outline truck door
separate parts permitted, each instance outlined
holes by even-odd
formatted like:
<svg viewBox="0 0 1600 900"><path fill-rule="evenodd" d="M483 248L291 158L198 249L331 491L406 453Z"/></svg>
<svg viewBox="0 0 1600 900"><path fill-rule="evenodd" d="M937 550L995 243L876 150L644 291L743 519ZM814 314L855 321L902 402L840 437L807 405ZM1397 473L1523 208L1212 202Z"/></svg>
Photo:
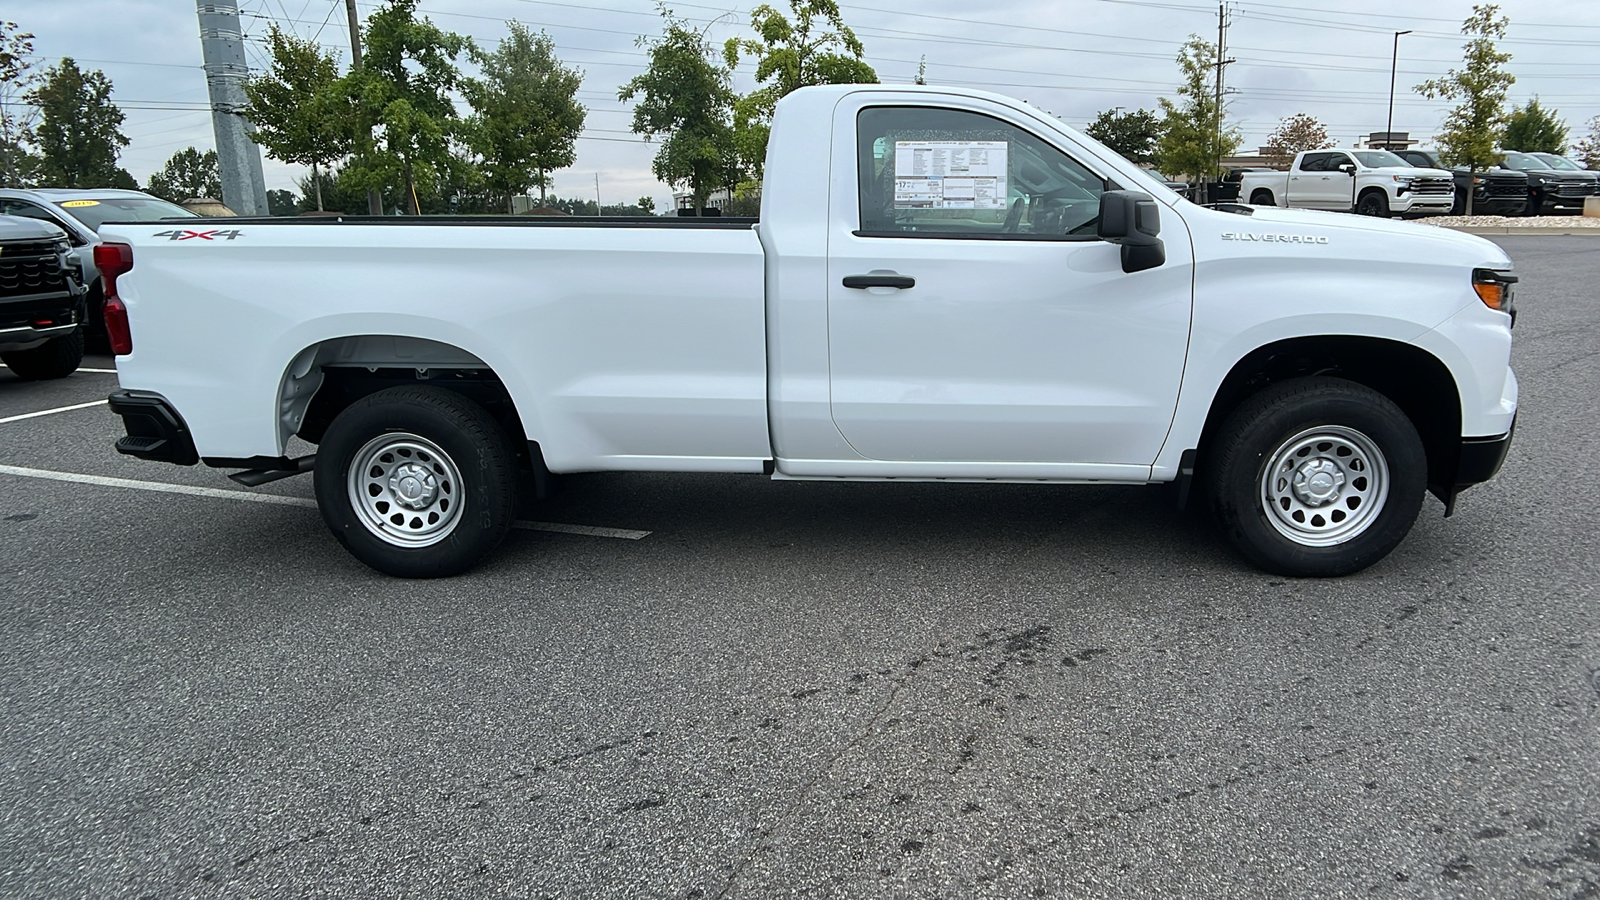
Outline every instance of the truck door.
<svg viewBox="0 0 1600 900"><path fill-rule="evenodd" d="M1348 154L1337 152L1326 153L1325 170L1321 181L1315 183L1320 185L1316 199L1317 208L1333 210L1347 211L1353 208L1355 175L1339 171L1338 167L1342 165L1353 165L1354 161Z"/></svg>
<svg viewBox="0 0 1600 900"><path fill-rule="evenodd" d="M1100 194L1113 186L1104 167L1064 136L1002 106L974 99L907 94L901 103L878 94L845 98L836 109L828 268L828 329L832 418L848 444L867 459L938 462L1037 462L1148 466L1156 458L1173 417L1187 343L1192 301L1192 253L1185 225L1175 213L1160 210L1167 262L1157 269L1124 274L1118 247L1095 238Z"/></svg>

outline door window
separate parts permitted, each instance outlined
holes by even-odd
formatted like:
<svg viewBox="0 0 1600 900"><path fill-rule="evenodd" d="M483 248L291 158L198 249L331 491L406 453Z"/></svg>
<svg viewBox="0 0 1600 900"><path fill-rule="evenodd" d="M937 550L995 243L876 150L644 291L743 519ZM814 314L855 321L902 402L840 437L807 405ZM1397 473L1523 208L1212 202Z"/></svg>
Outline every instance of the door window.
<svg viewBox="0 0 1600 900"><path fill-rule="evenodd" d="M1300 169L1303 172L1319 172L1326 171L1328 160L1331 154L1322 153L1306 154L1302 159Z"/></svg>
<svg viewBox="0 0 1600 900"><path fill-rule="evenodd" d="M918 107L875 107L862 110L857 117L860 237L906 236L1030 240L1095 240L1101 194L1109 188L1108 182L1035 135L999 119L967 111Z"/></svg>

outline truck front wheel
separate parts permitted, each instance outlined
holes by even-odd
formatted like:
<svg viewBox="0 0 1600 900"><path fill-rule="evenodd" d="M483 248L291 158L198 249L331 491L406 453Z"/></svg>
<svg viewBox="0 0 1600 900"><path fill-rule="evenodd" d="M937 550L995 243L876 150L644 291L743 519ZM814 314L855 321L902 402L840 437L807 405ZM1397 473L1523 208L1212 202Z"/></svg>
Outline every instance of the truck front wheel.
<svg viewBox="0 0 1600 900"><path fill-rule="evenodd" d="M1427 478L1427 458L1421 441L1409 418L1388 398L1366 387L1340 379L1314 376L1281 382L1253 396L1230 415L1218 433L1210 486L1213 506L1231 542L1256 565L1273 573L1299 577L1337 576L1359 571L1388 555L1408 533L1420 509Z"/></svg>
<svg viewBox="0 0 1600 900"><path fill-rule="evenodd" d="M459 574L475 565L501 542L513 524L517 482L516 458L503 430L483 408L456 393L430 387L399 387L376 392L345 408L330 424L319 447L315 465L315 492L320 510L333 535L359 560L382 573L402 577L439 577Z"/></svg>
<svg viewBox="0 0 1600 900"><path fill-rule="evenodd" d="M75 372L80 365L84 354L84 334L81 326L69 335L50 339L41 345L29 349L0 354L0 360L20 378L26 380L42 380L63 378Z"/></svg>
<svg viewBox="0 0 1600 900"><path fill-rule="evenodd" d="M1356 209L1357 214L1368 216L1386 218L1390 217L1390 210L1387 195L1380 190L1370 190L1359 197Z"/></svg>

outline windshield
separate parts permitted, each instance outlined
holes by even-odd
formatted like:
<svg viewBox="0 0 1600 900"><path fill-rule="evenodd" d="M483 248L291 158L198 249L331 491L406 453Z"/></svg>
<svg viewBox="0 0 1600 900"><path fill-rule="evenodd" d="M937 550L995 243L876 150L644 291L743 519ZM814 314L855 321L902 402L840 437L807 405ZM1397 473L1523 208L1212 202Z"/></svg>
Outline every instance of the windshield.
<svg viewBox="0 0 1600 900"><path fill-rule="evenodd" d="M178 205L154 198L126 197L60 200L55 205L91 229L96 230L107 221L157 221L165 218L180 217L196 217L196 214Z"/></svg>
<svg viewBox="0 0 1600 900"><path fill-rule="evenodd" d="M1572 161L1558 155L1547 153L1536 153L1531 155L1555 169L1572 170L1583 170L1583 168Z"/></svg>
<svg viewBox="0 0 1600 900"><path fill-rule="evenodd" d="M1389 167L1409 167L1411 165L1392 152L1377 150L1358 151L1350 151L1362 165L1372 168Z"/></svg>
<svg viewBox="0 0 1600 900"><path fill-rule="evenodd" d="M1504 166L1520 171L1547 171L1553 168L1541 160L1528 154L1516 152L1507 152L1505 155Z"/></svg>

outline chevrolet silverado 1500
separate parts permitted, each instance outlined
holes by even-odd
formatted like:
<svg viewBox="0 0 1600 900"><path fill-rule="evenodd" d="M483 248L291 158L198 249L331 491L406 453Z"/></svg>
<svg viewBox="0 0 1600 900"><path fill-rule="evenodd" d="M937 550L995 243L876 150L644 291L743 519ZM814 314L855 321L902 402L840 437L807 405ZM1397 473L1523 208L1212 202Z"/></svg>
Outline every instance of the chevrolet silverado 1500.
<svg viewBox="0 0 1600 900"><path fill-rule="evenodd" d="M759 219L332 218L315 220L241 219L103 225L97 256L122 388L110 401L127 426L118 450L152 460L233 468L245 484L312 469L316 497L330 531L367 565L400 576L448 575L473 566L512 526L520 477L607 470L749 473L779 479L1153 483L1203 490L1235 545L1259 567L1300 576L1350 573L1383 557L1405 537L1429 488L1451 509L1460 489L1493 476L1508 449L1518 394L1509 362L1514 277L1508 256L1488 240L1447 231L1319 212L1194 206L1109 150L1029 106L990 94L936 87L855 85L804 88L782 100L773 122ZM286 456L293 435L319 445L309 457Z"/></svg>

